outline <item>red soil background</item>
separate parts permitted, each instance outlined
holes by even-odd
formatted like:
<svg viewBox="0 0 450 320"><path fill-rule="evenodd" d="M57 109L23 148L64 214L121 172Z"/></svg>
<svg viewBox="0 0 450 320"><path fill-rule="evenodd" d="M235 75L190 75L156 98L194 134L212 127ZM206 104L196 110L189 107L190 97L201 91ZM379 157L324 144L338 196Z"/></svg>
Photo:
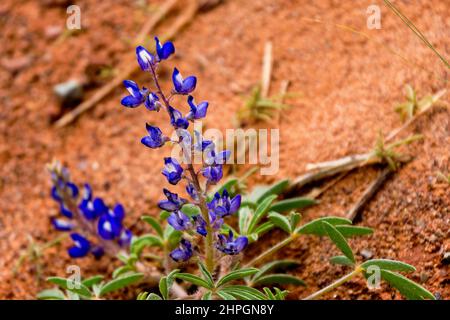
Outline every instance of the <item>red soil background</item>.
<svg viewBox="0 0 450 320"><path fill-rule="evenodd" d="M282 80L291 80L290 91L302 93L301 97L290 99L291 108L283 113L280 120L266 125L281 129L280 170L276 176L252 178L251 185L296 177L304 172L306 164L367 151L373 146L379 131L387 133L402 124L392 106L404 100L404 84L412 84L421 95L447 88L448 70L380 0L337 1L333 0L304 1L270 0L253 1L228 0L209 11L197 15L190 25L176 36L177 55L166 64L171 68L176 65L185 74L198 75L197 99L211 101L207 123L222 130L232 127L234 114L243 102L242 97L259 81L264 42L273 41L275 61L272 80L272 93L276 94ZM125 91L120 87L75 122L62 129L55 129L51 122L60 111L52 90L53 85L72 79L87 79L86 70L102 63L113 68L134 51L131 41L158 3L145 7L142 1L77 1L81 8L82 32L62 39L54 39L59 27L64 33L67 2L58 0L24 1L3 0L0 5L0 100L0 299L34 299L37 292L49 286L36 280L36 267L25 262L16 275L11 271L27 244L29 235L41 244L58 236L49 223L49 217L58 213L49 195L50 181L44 165L53 158L60 159L69 167L76 182L91 182L96 193L112 202L121 201L127 209L126 223L138 234L149 229L141 223L135 224L141 214L158 214L155 205L165 181L160 173L161 153L144 148L139 141L145 133L143 122L154 116L142 108L131 112L119 105ZM449 229L450 205L449 185L436 179L436 171L450 172L450 116L447 97L403 135L422 133L425 139L407 150L415 159L403 167L388 181L364 210L359 224L375 228L373 236L351 240L359 260L362 249L370 250L374 257L399 259L418 267L409 277L445 299L450 299L450 267L442 262L443 253L450 251ZM307 281L308 287L289 287L291 300L301 298L329 283L346 272L344 268L330 265L328 258L338 252L330 242L310 237L303 237L277 256L297 260L301 265L292 272ZM450 57L450 2L437 0L405 1L394 2L422 31L444 56ZM378 171L367 167L352 173L321 197L321 204L304 211L305 220L326 215L344 215ZM400 295L385 285L380 290L368 291L363 280L355 279L325 297L331 299L401 299ZM68 242L45 251L42 259L43 275L64 275L66 267L73 263L65 253ZM90 258L77 261L85 276L100 273L110 274L113 265L107 258L97 262ZM382 30L367 30L367 6L377 3L382 9ZM249 248L247 254L253 256L282 237L282 233L271 233L260 245ZM351 26L370 35L371 39L337 28L335 23ZM141 72L132 77L141 84L150 81ZM164 116L149 120L166 129ZM400 52L410 63L391 53L386 46ZM98 89L91 84L87 91L86 99ZM160 77L170 83L168 73ZM319 19L325 23L315 23L308 19Z"/></svg>

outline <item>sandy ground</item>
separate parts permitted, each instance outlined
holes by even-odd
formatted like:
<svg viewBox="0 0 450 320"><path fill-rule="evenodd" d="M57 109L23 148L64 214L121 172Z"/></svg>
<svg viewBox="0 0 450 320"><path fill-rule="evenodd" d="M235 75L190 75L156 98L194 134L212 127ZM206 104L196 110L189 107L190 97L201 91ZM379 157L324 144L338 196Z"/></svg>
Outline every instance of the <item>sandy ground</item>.
<svg viewBox="0 0 450 320"><path fill-rule="evenodd" d="M259 80L264 42L271 40L274 46L274 62L272 93L276 94L282 80L291 81L290 91L302 94L288 101L292 107L266 126L281 129L280 170L274 177L252 177L251 183L272 182L285 177L294 178L304 172L306 164L370 150L380 131L386 133L402 125L392 106L403 99L404 84L412 84L421 95L447 88L448 70L413 34L396 16L382 5L382 30L366 29L366 9L374 1L265 1L228 0L212 10L197 16L187 28L176 36L177 56L167 63L168 68L178 66L183 73L198 75L197 97L210 101L207 125L223 130L232 126L234 114L243 102L243 98ZM58 236L49 223L49 218L58 211L49 197L50 182L44 167L54 157L70 166L75 182L91 182L97 194L113 201L121 201L127 209L126 223L133 226L134 233L143 232L146 227L135 223L143 213L158 214L154 204L159 198L164 180L160 172L161 154L144 148L139 141L145 133L143 124L147 119L166 129L162 116L154 119L143 109L131 111L120 107L120 99L126 92L119 87L91 111L66 128L57 131L50 122L61 112L52 91L53 85L72 79L86 79L88 70L100 65L114 67L135 49L129 44L149 15L139 1L77 1L82 9L83 32L58 40L53 33L64 27L66 16L65 1L4 1L0 5L0 97L2 106L0 110L0 299L32 299L46 284L36 281L36 267L26 262L15 275L12 270L22 250L28 246L28 235L42 243ZM450 172L450 114L446 106L448 97L403 135L421 132L426 138L407 150L415 158L393 176L365 209L359 223L376 229L372 236L350 241L358 254L364 249L371 251L374 257L400 259L417 267L411 278L445 299L450 298L450 268L441 261L444 252L449 251L450 193L449 185L437 180L436 171ZM301 298L344 274L345 269L329 265L328 258L337 251L329 241L304 237L278 255L297 260L302 264L292 272L307 281L308 288L289 288L291 300ZM444 56L450 57L450 2L436 0L395 1ZM321 204L305 211L305 220L324 215L344 215L366 186L377 174L377 169L369 168L352 173L321 197ZM386 286L370 292L363 282L355 279L326 297L336 299L389 299L402 297ZM43 276L65 275L65 268L72 263L64 251L68 241L61 246L46 251L42 259ZM113 270L107 258L98 262L89 258L77 261L86 276ZM261 244L248 249L248 255L254 255L283 236L272 232ZM369 34L370 39L338 28L335 24L345 24ZM95 92L96 87L91 80L87 89L87 98ZM150 80L137 73L133 78L142 83ZM393 54L388 47L406 57L408 62ZM169 72L160 77L169 84ZM311 22L319 18L323 23Z"/></svg>

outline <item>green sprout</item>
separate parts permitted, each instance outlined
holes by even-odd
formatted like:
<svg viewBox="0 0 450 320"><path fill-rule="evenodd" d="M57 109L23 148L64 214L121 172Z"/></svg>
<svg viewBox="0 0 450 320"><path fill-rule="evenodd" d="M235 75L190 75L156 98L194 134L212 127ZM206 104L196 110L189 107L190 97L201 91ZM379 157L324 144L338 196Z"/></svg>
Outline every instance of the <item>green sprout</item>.
<svg viewBox="0 0 450 320"><path fill-rule="evenodd" d="M405 89L406 93L405 97L406 97L407 101L399 104L395 107L395 110L400 116L403 122L412 118L417 114L427 109L436 103L443 95L446 91L439 91L438 93L425 96L419 100L417 96L416 92L411 85L406 85Z"/></svg>

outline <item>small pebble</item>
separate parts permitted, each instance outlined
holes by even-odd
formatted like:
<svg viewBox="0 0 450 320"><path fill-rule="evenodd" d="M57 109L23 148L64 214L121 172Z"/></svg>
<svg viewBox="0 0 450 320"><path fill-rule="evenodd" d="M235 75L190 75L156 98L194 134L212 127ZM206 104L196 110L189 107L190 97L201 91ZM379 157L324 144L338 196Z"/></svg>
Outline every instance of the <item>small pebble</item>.
<svg viewBox="0 0 450 320"><path fill-rule="evenodd" d="M367 249L362 249L364 250L361 250L360 254L363 258L367 260L368 259L372 258L373 256L373 252Z"/></svg>
<svg viewBox="0 0 450 320"><path fill-rule="evenodd" d="M450 252L445 252L443 255L441 262L444 264L450 264Z"/></svg>

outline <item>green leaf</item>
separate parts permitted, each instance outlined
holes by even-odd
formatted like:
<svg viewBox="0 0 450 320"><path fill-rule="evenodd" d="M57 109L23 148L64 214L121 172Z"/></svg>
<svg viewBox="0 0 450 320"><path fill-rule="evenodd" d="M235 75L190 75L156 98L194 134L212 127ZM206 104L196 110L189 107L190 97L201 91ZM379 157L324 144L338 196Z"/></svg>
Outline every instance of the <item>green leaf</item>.
<svg viewBox="0 0 450 320"><path fill-rule="evenodd" d="M113 271L112 276L114 278L116 278L128 272L134 272L134 268L128 265L126 265L118 268Z"/></svg>
<svg viewBox="0 0 450 320"><path fill-rule="evenodd" d="M346 257L354 263L355 261L354 256L352 250L345 239L345 238L334 226L329 223L325 221L322 222L322 223L329 237L342 252Z"/></svg>
<svg viewBox="0 0 450 320"><path fill-rule="evenodd" d="M192 216L201 214L201 212L200 208L196 205L188 203L182 206L181 211L187 215L188 217L192 217Z"/></svg>
<svg viewBox="0 0 450 320"><path fill-rule="evenodd" d="M42 291L37 294L37 298L41 300L65 300L65 296L63 292L59 289L55 289L57 288L53 289L47 289Z"/></svg>
<svg viewBox="0 0 450 320"><path fill-rule="evenodd" d="M163 300L160 296L154 293L150 293L147 297L146 300Z"/></svg>
<svg viewBox="0 0 450 320"><path fill-rule="evenodd" d="M373 229L366 227L355 226L349 225L340 225L336 226L336 228L343 236L347 238L355 236L361 236L373 234Z"/></svg>
<svg viewBox="0 0 450 320"><path fill-rule="evenodd" d="M248 229L253 212L251 208L244 206L243 208L242 205L238 212L239 219L238 222L240 234L246 235L249 234Z"/></svg>
<svg viewBox="0 0 450 320"><path fill-rule="evenodd" d="M386 270L381 270L381 277L386 281L392 286L399 290L401 294L410 300L422 300L427 299L436 300L433 294L421 286L405 277L399 274Z"/></svg>
<svg viewBox="0 0 450 320"><path fill-rule="evenodd" d="M102 286L100 290L99 295L102 296L107 293L121 289L127 286L137 282L141 280L144 276L144 274L142 273L136 273L132 274L126 275L112 280Z"/></svg>
<svg viewBox="0 0 450 320"><path fill-rule="evenodd" d="M254 229L261 219L262 219L269 209L270 206L277 196L276 195L272 195L270 196L265 198L257 207L254 214L251 218L247 231L249 233L253 233Z"/></svg>
<svg viewBox="0 0 450 320"><path fill-rule="evenodd" d="M169 289L168 284L167 277L161 277L159 283L159 289L162 296L164 300L168 300L169 296Z"/></svg>
<svg viewBox="0 0 450 320"><path fill-rule="evenodd" d="M327 235L322 223L323 222L325 221L332 225L336 226L339 225L351 225L351 221L345 218L337 217L329 216L331 217L324 217L316 219L296 229L295 232L301 234L311 234L321 236Z"/></svg>
<svg viewBox="0 0 450 320"><path fill-rule="evenodd" d="M263 290L270 301L271 300L276 300L275 296L269 288L265 287L264 286Z"/></svg>
<svg viewBox="0 0 450 320"><path fill-rule="evenodd" d="M288 219L284 216L276 212L270 212L268 215L268 217L272 223L276 226L280 228L289 234L292 232L291 227L291 225Z"/></svg>
<svg viewBox="0 0 450 320"><path fill-rule="evenodd" d="M232 295L228 293L221 290L220 290L216 292L217 295L224 300L236 300L236 298Z"/></svg>
<svg viewBox="0 0 450 320"><path fill-rule="evenodd" d="M174 229L173 227L168 224L165 229L164 233L164 237L165 241L167 241L172 248L178 245L182 236L182 232Z"/></svg>
<svg viewBox="0 0 450 320"><path fill-rule="evenodd" d="M240 181L236 178L231 178L226 181L211 194L215 194L217 192L220 194L222 194L224 190L227 190L229 192L230 196L233 196L232 191L231 193L232 188Z"/></svg>
<svg viewBox="0 0 450 320"><path fill-rule="evenodd" d="M138 237L134 238L131 244L130 249L131 252L137 255L141 255L140 254L145 247L155 246L162 247L163 247L163 243L161 239L154 235L148 234Z"/></svg>
<svg viewBox="0 0 450 320"><path fill-rule="evenodd" d="M154 218L150 216L142 216L141 219L142 220L150 225L157 233L162 239L163 237L163 230L160 223Z"/></svg>
<svg viewBox="0 0 450 320"><path fill-rule="evenodd" d="M260 268L259 267L259 272L256 273L252 278L252 282L256 281L258 278L272 270L280 270L295 266L298 266L299 264L297 261L293 260L276 260L266 264Z"/></svg>
<svg viewBox="0 0 450 320"><path fill-rule="evenodd" d="M93 287L92 286L99 283L103 280L104 276L100 275L96 275L82 281L82 284L89 288L89 287Z"/></svg>
<svg viewBox="0 0 450 320"><path fill-rule="evenodd" d="M218 281L217 286L218 287L220 287L227 283L235 280L242 279L248 276L250 276L258 272L259 270L255 268L248 268L244 269L241 269L233 271L224 276Z"/></svg>
<svg viewBox="0 0 450 320"><path fill-rule="evenodd" d="M315 200L310 198L300 197L294 197L296 198L292 198L283 200L277 202L271 206L270 210L280 212L286 212L291 210L304 208L315 204L318 202Z"/></svg>
<svg viewBox="0 0 450 320"><path fill-rule="evenodd" d="M297 285L306 286L305 282L302 280L294 276L287 274L271 274L263 276L262 276L257 279L254 283L254 284L258 285L279 284L292 284Z"/></svg>
<svg viewBox="0 0 450 320"><path fill-rule="evenodd" d="M80 282L70 279L68 279L60 277L51 277L47 278L47 282L48 281L59 286L60 287L64 289L80 295L81 296L85 297L90 298L92 295L88 288L83 284Z"/></svg>
<svg viewBox="0 0 450 320"><path fill-rule="evenodd" d="M400 261L391 260L387 259L373 259L365 262L361 264L361 267L365 270L371 266L376 266L380 268L380 269L393 271L408 272L412 272L416 270L416 268L411 265L408 264Z"/></svg>
<svg viewBox="0 0 450 320"><path fill-rule="evenodd" d="M295 229L299 223L301 219L301 215L299 213L292 211L289 216L289 220L291 228L291 230L295 230Z"/></svg>
<svg viewBox="0 0 450 320"><path fill-rule="evenodd" d="M225 287L221 290L222 294L224 292L231 295L236 298L244 300L266 300L266 296L262 293L256 289L249 287L241 285L235 285L233 286Z"/></svg>
<svg viewBox="0 0 450 320"><path fill-rule="evenodd" d="M214 287L214 282L213 278L211 274L207 269L205 265L200 261L198 264L199 266L199 268L204 278L208 283L211 288Z"/></svg>
<svg viewBox="0 0 450 320"><path fill-rule="evenodd" d="M210 291L208 291L204 293L202 297L202 300L211 300L212 296L212 292Z"/></svg>
<svg viewBox="0 0 450 320"><path fill-rule="evenodd" d="M171 214L171 212L163 210L160 213L160 219L162 220L166 220Z"/></svg>
<svg viewBox="0 0 450 320"><path fill-rule="evenodd" d="M289 181L290 180L286 179L275 183L269 187L260 195L256 201L257 204L261 203L264 199L272 195L277 195L277 196L283 192L288 186L289 185Z"/></svg>
<svg viewBox="0 0 450 320"><path fill-rule="evenodd" d="M279 288L275 287L274 289L276 293L275 298L276 296L276 300L285 300L286 295L287 297L288 291L286 290L281 291Z"/></svg>
<svg viewBox="0 0 450 320"><path fill-rule="evenodd" d="M205 280L197 276L187 273L177 273L174 277L191 283L208 289L212 289L212 288L209 283Z"/></svg>
<svg viewBox="0 0 450 320"><path fill-rule="evenodd" d="M266 232L270 230L274 227L274 224L272 222L268 221L258 226L254 231L258 236L260 236Z"/></svg>
<svg viewBox="0 0 450 320"><path fill-rule="evenodd" d="M331 258L330 257L330 262L333 264L348 266L354 266L354 264L350 259L345 256L335 256Z"/></svg>

